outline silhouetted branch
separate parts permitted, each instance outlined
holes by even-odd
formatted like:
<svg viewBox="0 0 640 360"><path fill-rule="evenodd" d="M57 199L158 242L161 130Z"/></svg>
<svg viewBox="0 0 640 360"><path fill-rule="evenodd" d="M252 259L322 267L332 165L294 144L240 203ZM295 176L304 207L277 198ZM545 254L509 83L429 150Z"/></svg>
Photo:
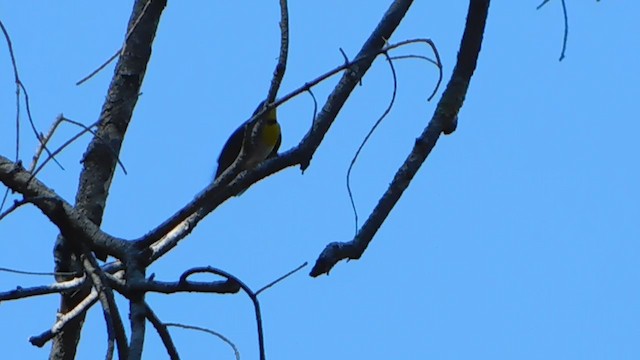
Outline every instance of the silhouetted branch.
<svg viewBox="0 0 640 360"><path fill-rule="evenodd" d="M72 309L64 314L58 314L58 318L50 330L48 330L39 335L35 336L29 338L30 343L41 348L43 346L64 328L66 324L83 314L98 301L98 292L93 288L90 293Z"/></svg>
<svg viewBox="0 0 640 360"><path fill-rule="evenodd" d="M176 327L186 329L199 331L207 333L215 336L222 340L230 346L234 352L236 360L240 360L240 354L236 345L231 341L227 338L221 334L215 331L205 328L201 327L182 324L176 323L166 323L165 326L168 327Z"/></svg>
<svg viewBox="0 0 640 360"><path fill-rule="evenodd" d="M345 259L358 259L363 253L381 225L395 205L435 145L441 133L449 134L456 130L457 122L457 115L463 103L472 75L475 70L484 32L490 1L486 0L470 0L465 29L458 54L457 62L446 89L443 94L428 125L415 143L414 147L402 166L398 169L390 186L380 199L370 216L353 239L348 242L334 242L327 245L320 255L311 271L310 275L315 277L329 272L338 261Z"/></svg>
<svg viewBox="0 0 640 360"><path fill-rule="evenodd" d="M112 290L107 284L107 279L94 258L89 251L85 249L83 256L83 265L87 272L91 277L94 287L98 293L98 298L101 303L104 317L107 328L107 332L109 345L108 347L107 358L112 358L113 352L113 343L114 337L117 344L119 359L124 359L128 358L128 341Z"/></svg>
<svg viewBox="0 0 640 360"><path fill-rule="evenodd" d="M19 162L19 151L20 143L19 139L20 127L20 90L23 90L25 101L25 107L27 111L28 120L35 135L42 145L43 148L50 154L50 153L46 146L42 141L41 137L35 126L31 113L28 93L24 84L20 78L11 40L9 34L1 20L0 22L0 28L6 40L12 65L14 76L14 81L16 85L16 156L15 161ZM57 164L62 167L55 159L54 160Z"/></svg>
<svg viewBox="0 0 640 360"><path fill-rule="evenodd" d="M257 296L262 292L266 290L285 279L303 268L309 264L305 261L304 263L287 273L266 285L261 288L255 292L256 297Z"/></svg>
<svg viewBox="0 0 640 360"><path fill-rule="evenodd" d="M103 248L108 249L116 256L122 257L130 246L129 242L111 236L103 232L82 213L61 198L54 192L36 179L19 164L15 164L10 160L0 155L0 181L13 190L21 194L42 211L44 215L48 217L51 222L57 226L63 236L69 236L73 239L81 241L91 248Z"/></svg>
<svg viewBox="0 0 640 360"><path fill-rule="evenodd" d="M568 13L565 0L560 0L562 8L563 14L564 26L564 30L562 46L561 53L558 61L562 61L565 57L568 39L569 24L568 23ZM551 0L544 0L541 4L536 7L536 10L539 10Z"/></svg>
<svg viewBox="0 0 640 360"><path fill-rule="evenodd" d="M146 317L152 324L158 333L164 345L171 360L178 360L180 359L179 355L168 330L166 325L160 320L147 303L145 303L146 309Z"/></svg>
<svg viewBox="0 0 640 360"><path fill-rule="evenodd" d="M50 285L36 286L27 288L17 287L16 289L4 292L0 292L0 302L4 301L21 299L29 297L51 294L55 294L63 292L73 291L81 287L84 283L87 277L83 275L80 277L74 278L70 280L62 282L57 282ZM10 269L2 269L2 271Z"/></svg>
<svg viewBox="0 0 640 360"><path fill-rule="evenodd" d="M288 56L289 38L289 30L288 7L286 0L279 0L281 18L279 23L281 36L279 57L278 58L278 62L275 69L265 104L265 105L274 101L276 97L286 70Z"/></svg>

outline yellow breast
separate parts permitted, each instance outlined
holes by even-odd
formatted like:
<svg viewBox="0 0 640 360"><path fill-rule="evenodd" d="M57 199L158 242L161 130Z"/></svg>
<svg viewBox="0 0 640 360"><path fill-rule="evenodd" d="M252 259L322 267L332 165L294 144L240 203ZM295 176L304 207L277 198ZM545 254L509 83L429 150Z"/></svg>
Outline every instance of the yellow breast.
<svg viewBox="0 0 640 360"><path fill-rule="evenodd" d="M264 126L261 136L263 144L269 148L269 153L273 149L280 135L280 126L276 121L272 122L268 121Z"/></svg>

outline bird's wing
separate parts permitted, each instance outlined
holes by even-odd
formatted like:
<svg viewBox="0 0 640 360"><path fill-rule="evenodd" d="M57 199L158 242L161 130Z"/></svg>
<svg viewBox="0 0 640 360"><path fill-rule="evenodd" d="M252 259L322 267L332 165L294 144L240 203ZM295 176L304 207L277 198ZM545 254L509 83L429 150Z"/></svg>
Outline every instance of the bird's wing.
<svg viewBox="0 0 640 360"><path fill-rule="evenodd" d="M216 171L215 178L216 179L229 167L232 165L235 160L239 155L242 147L244 135L245 128L247 124L246 122L239 127L234 131L225 144L219 156L218 161L218 167Z"/></svg>

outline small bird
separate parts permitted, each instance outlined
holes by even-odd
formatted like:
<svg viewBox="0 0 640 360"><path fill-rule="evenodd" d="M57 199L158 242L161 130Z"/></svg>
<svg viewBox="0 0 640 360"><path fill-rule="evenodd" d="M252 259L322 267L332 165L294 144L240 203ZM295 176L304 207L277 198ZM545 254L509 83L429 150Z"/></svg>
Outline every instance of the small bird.
<svg viewBox="0 0 640 360"><path fill-rule="evenodd" d="M264 113L263 118L253 123L253 128L250 133L255 138L255 143L248 151L246 161L241 166L240 171L245 170L252 169L266 159L276 156L281 143L281 130L276 118L276 109L274 108ZM230 167L241 153L247 126L249 126L249 119L235 130L225 144L218 158L218 167L215 174L214 180L218 178L226 169ZM258 113L264 106L264 101L262 101L255 110L252 116Z"/></svg>

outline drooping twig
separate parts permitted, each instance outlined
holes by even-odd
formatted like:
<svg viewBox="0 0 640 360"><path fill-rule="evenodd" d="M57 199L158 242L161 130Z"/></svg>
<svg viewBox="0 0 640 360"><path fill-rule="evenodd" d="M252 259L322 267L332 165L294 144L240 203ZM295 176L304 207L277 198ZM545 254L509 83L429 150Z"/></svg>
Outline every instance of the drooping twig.
<svg viewBox="0 0 640 360"><path fill-rule="evenodd" d="M389 103L382 115L378 118L361 143L353 157L348 168L346 176L346 185L350 202L352 207L352 210L354 214L355 232L357 235L358 227L358 215L351 187L350 178L351 180L351 173L360 153L373 133L383 120L390 112L395 102L397 91L397 78L395 69L392 61L387 53L384 54L388 61L391 71L393 84L392 91L392 95Z"/></svg>
<svg viewBox="0 0 640 360"><path fill-rule="evenodd" d="M414 147L403 164L396 173L392 182L387 190L383 195L369 217L352 240L348 242L334 242L327 245L320 255L311 271L310 275L315 277L329 272L338 261L345 259L358 259L363 253L381 225L395 205L435 145L441 133L448 134L454 132L457 124L457 115L466 95L470 81L476 67L484 32L490 1L486 0L471 0L468 11L464 34L461 43L456 66L444 92L429 123L415 143Z"/></svg>
<svg viewBox="0 0 640 360"><path fill-rule="evenodd" d="M563 14L564 26L564 30L562 46L561 53L558 61L562 61L565 57L568 39L569 24L568 21L568 13L565 0L560 0L562 8ZM536 7L536 10L539 10L551 0L544 0L541 4Z"/></svg>
<svg viewBox="0 0 640 360"><path fill-rule="evenodd" d="M236 345L230 340L226 337L220 333L213 330L202 327L195 326L176 323L165 323L164 325L167 327L175 327L184 329L193 330L204 332L213 335L217 337L229 345L233 349L236 360L240 360L240 354L238 349Z"/></svg>

